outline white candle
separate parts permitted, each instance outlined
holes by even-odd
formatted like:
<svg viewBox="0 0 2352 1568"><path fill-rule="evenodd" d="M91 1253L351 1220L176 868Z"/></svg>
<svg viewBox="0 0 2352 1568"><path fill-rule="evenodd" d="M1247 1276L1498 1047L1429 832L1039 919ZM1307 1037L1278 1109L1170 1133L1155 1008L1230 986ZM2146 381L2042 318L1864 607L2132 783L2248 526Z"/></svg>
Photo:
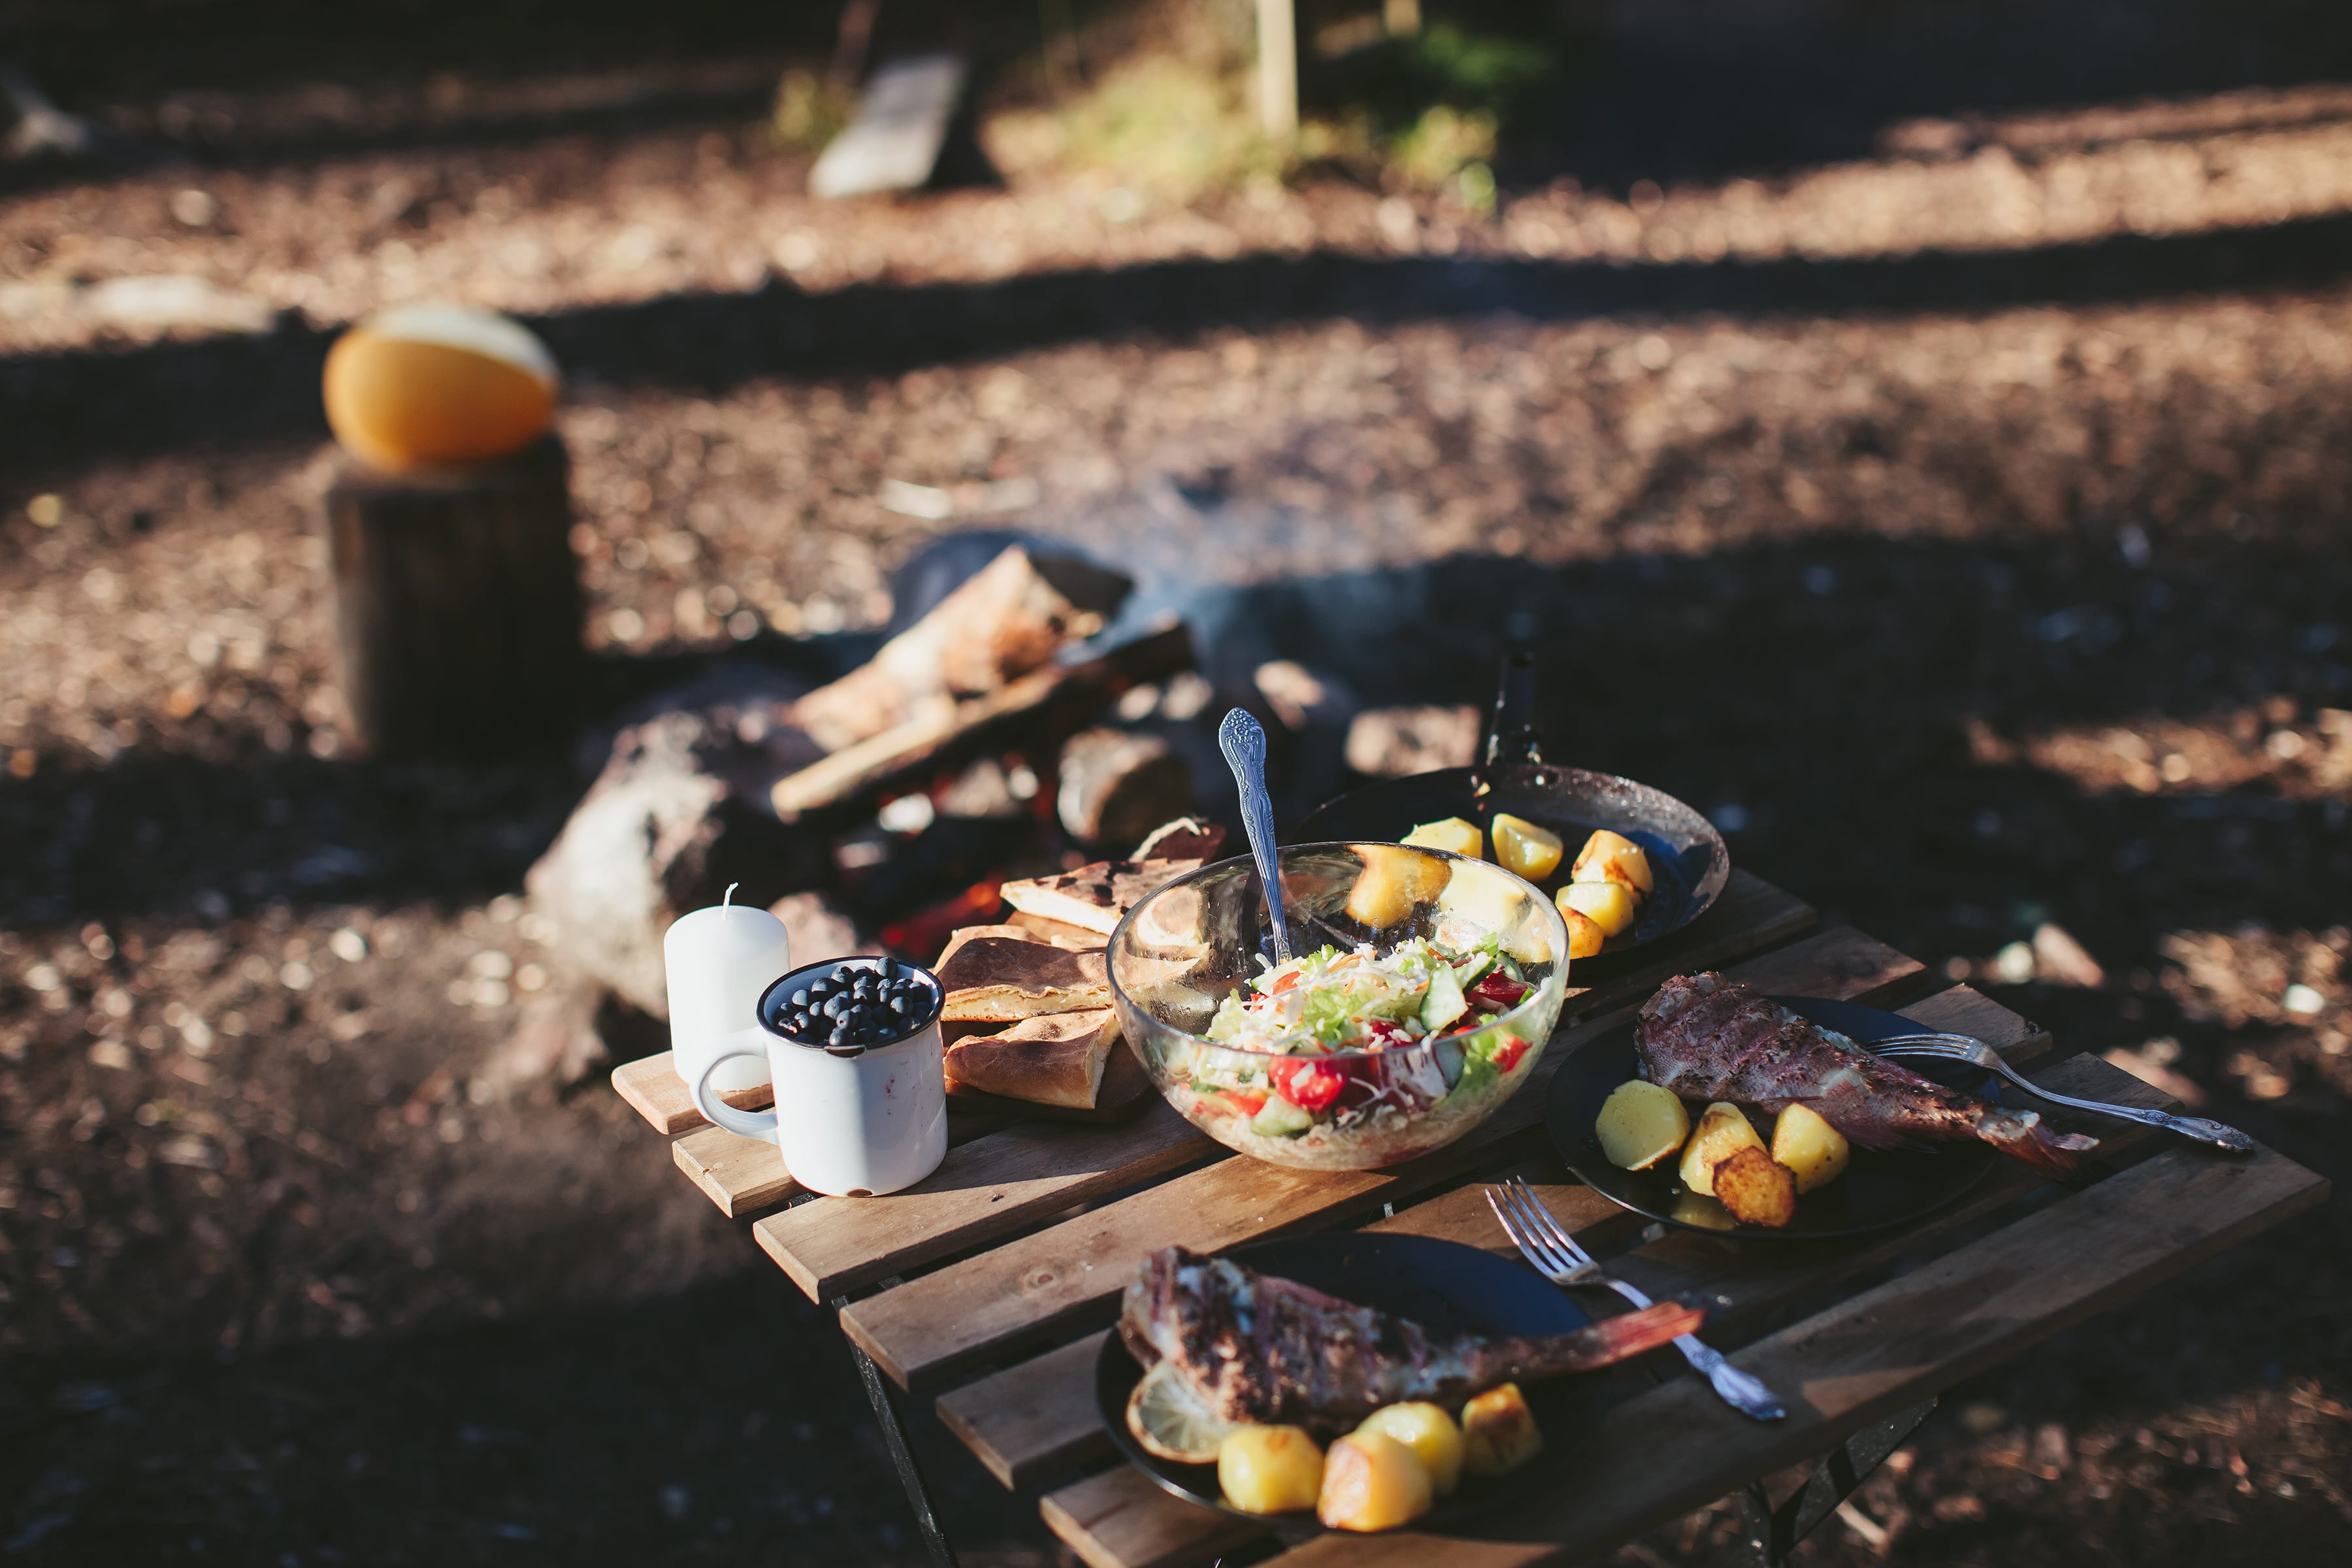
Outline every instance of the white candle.
<svg viewBox="0 0 2352 1568"><path fill-rule="evenodd" d="M689 1089L719 1050L722 1039L740 1031L757 1027L756 1003L768 986L792 968L786 927L777 917L757 907L732 906L731 902L687 913L669 927L663 941L675 1069ZM769 1083L767 1066L757 1058L739 1058L721 1066L712 1079L712 1089L726 1094L760 1088Z"/></svg>

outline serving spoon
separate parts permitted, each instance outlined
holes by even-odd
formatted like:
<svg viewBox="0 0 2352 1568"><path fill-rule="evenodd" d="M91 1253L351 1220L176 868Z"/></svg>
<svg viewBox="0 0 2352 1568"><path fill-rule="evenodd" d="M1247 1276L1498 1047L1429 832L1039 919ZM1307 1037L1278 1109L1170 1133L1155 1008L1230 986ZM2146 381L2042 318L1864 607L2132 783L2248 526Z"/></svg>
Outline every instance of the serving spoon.
<svg viewBox="0 0 2352 1568"><path fill-rule="evenodd" d="M1244 825L1265 897L1276 965L1286 964L1293 957L1284 907L1272 808L1264 776L1267 745L1262 726L1248 711L1238 708L1230 710L1220 724L1217 742L1236 780Z"/></svg>

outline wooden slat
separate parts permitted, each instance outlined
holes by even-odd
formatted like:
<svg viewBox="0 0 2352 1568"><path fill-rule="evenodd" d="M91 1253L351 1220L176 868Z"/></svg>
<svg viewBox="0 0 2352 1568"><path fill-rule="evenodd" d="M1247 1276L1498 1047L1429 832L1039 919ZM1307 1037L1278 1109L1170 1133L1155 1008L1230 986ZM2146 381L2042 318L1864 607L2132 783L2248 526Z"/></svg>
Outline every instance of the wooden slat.
<svg viewBox="0 0 2352 1568"><path fill-rule="evenodd" d="M1003 1371L976 1380L940 1396L934 1406L940 1419L1008 1489L1019 1489L1101 1458L1115 1451L1095 1407L1095 1365L1110 1331L1100 1331Z"/></svg>
<svg viewBox="0 0 2352 1568"><path fill-rule="evenodd" d="M1969 1377L2325 1201L2328 1182L2268 1149L2240 1160L2178 1145L1906 1275L1776 1333L1732 1358L1781 1393L1791 1412L1782 1423L1747 1423L1726 1409L1700 1379L1680 1377L1604 1413L1575 1446L1576 1460L1541 1498L1489 1515L1481 1531L1502 1540L1479 1545L1411 1531L1370 1539L1321 1538L1275 1560L1285 1568L1400 1568L1436 1562L1491 1564L1580 1561L1724 1495L1752 1478L1817 1455L1855 1429Z"/></svg>
<svg viewBox="0 0 2352 1568"><path fill-rule="evenodd" d="M1563 1021L1576 1021L1612 1006L1629 995L1645 996L1669 975L1720 966L1780 945L1811 929L1819 917L1811 905L1762 879L1735 868L1715 905L1687 928L1643 952L1644 961L1639 967L1590 987L1574 984L1577 972L1572 963L1561 1016Z"/></svg>
<svg viewBox="0 0 2352 1568"><path fill-rule="evenodd" d="M1014 1126L954 1149L933 1176L899 1193L876 1198L820 1200L763 1218L752 1228L761 1246L814 1300L826 1300L1097 1195L1168 1171L1205 1155L1217 1146L1162 1100L1129 1123Z"/></svg>
<svg viewBox="0 0 2352 1568"><path fill-rule="evenodd" d="M677 1141L672 1144L674 1162L730 1219L779 1205L802 1190L790 1175L778 1145L772 1140L747 1138L715 1126L709 1125Z"/></svg>
<svg viewBox="0 0 2352 1568"><path fill-rule="evenodd" d="M1008 1488L1024 1488L1098 1461L1114 1451L1094 1405L1092 1368L1106 1334L1098 1332L941 1394L935 1406L940 1417ZM1611 1265L1661 1297L1686 1292L1707 1305L1718 1326L1735 1303L1745 1315L1750 1298L1767 1294L1764 1283L1705 1290L1746 1262L1769 1266L1790 1258L1784 1249L1739 1248L1715 1238L1677 1232ZM1569 1228L1603 1257L1636 1237L1644 1221L1563 1173L1557 1157L1547 1152L1486 1173L1488 1180L1525 1174ZM1907 1005L1904 1014L1928 1026L1967 1031L2019 1060L2047 1046L2048 1038L2035 1025L1965 986ZM1466 1185L1364 1226L1366 1230L1443 1237L1511 1258L1517 1253L1492 1218L1480 1185ZM2094 1058L2081 1057L2055 1070L2051 1086L2066 1092L2146 1105L2163 1105L2162 1095ZM1822 1280L1849 1277L1916 1243L1922 1231L1906 1228L1868 1251L1803 1249L1801 1259ZM1989 1184L1977 1198L1940 1217L1945 1229L2014 1199L2018 1187ZM1636 1268L1633 1260L1679 1247L1693 1254L1671 1277L1658 1268Z"/></svg>
<svg viewBox="0 0 2352 1568"><path fill-rule="evenodd" d="M1232 1158L852 1305L842 1312L843 1327L900 1386L933 1385L988 1354L1107 1313L1109 1301L1149 1252L1174 1242L1210 1251L1272 1232L1328 1225L1442 1182L1539 1125L1548 1075L1578 1044L1623 1019L1613 1016L1567 1032L1557 1040L1519 1092L1481 1126L1446 1148L1400 1167L1370 1172L1305 1172ZM1922 972L1917 963L1853 930L1840 928L1743 964L1734 972L1769 991L1864 999L1903 984Z"/></svg>
<svg viewBox="0 0 2352 1568"><path fill-rule="evenodd" d="M748 1139L708 1124L701 1130L672 1143L674 1162L730 1218L746 1217L782 1204L803 1191L790 1176L777 1144L767 1139ZM1007 1125L1002 1118L985 1114L966 1114L950 1102L948 1121L950 1159L961 1147L996 1133ZM826 1200L818 1202L876 1203L887 1199Z"/></svg>
<svg viewBox="0 0 2352 1568"><path fill-rule="evenodd" d="M1169 1496L1129 1465L1054 1491L1040 1503L1046 1524L1092 1568L1175 1568L1178 1564L1202 1563L1263 1537L1261 1528Z"/></svg>
<svg viewBox="0 0 2352 1568"><path fill-rule="evenodd" d="M611 1081L617 1093L657 1131L671 1137L712 1125L694 1105L690 1092L676 1073L673 1053L665 1052L623 1064L612 1069ZM740 1109L761 1109L772 1102L769 1091L763 1087L755 1097L747 1094Z"/></svg>
<svg viewBox="0 0 2352 1568"><path fill-rule="evenodd" d="M1010 1130L978 1143L915 1188L885 1199L821 1200L774 1216L755 1229L761 1246L814 1300L823 1300L1021 1228L1078 1201L1158 1175L1204 1156L1223 1157L1220 1148L1164 1107L1155 1107L1130 1127L1103 1134L1053 1129ZM1736 871L1717 905L1649 965L1582 994L1565 1012L1590 1011L1647 995L1669 973L1723 963L1778 942L1816 919L1810 906L1759 879Z"/></svg>

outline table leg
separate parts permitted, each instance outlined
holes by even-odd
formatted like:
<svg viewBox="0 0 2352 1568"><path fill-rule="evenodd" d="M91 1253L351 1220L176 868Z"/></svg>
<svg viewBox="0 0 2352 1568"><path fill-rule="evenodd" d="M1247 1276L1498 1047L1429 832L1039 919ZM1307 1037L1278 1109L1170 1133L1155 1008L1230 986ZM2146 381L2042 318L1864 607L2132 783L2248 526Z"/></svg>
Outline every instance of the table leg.
<svg viewBox="0 0 2352 1568"><path fill-rule="evenodd" d="M912 1510L934 1568L959 1568L957 1556L939 1518L919 1466L887 1386L875 1362L853 1341L845 1340ZM836 1314L849 1303L845 1295L831 1302Z"/></svg>
<svg viewBox="0 0 2352 1568"><path fill-rule="evenodd" d="M1756 1568L1784 1568L1795 1548L1839 1507L1923 1423L1937 1404L1934 1395L1855 1434L1826 1458L1795 1495L1775 1510L1760 1480L1736 1494L1744 1526L1744 1541L1735 1559Z"/></svg>

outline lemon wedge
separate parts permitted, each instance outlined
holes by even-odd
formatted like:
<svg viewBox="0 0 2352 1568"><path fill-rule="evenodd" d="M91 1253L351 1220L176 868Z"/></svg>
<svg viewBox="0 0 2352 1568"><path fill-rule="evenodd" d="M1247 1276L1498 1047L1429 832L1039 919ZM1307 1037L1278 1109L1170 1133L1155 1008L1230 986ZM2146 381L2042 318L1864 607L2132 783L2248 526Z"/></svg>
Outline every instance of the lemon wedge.
<svg viewBox="0 0 2352 1568"><path fill-rule="evenodd" d="M1171 1362L1156 1363L1132 1391L1125 1412L1129 1429L1148 1453L1174 1463L1215 1464L1223 1440L1241 1426L1215 1416Z"/></svg>

